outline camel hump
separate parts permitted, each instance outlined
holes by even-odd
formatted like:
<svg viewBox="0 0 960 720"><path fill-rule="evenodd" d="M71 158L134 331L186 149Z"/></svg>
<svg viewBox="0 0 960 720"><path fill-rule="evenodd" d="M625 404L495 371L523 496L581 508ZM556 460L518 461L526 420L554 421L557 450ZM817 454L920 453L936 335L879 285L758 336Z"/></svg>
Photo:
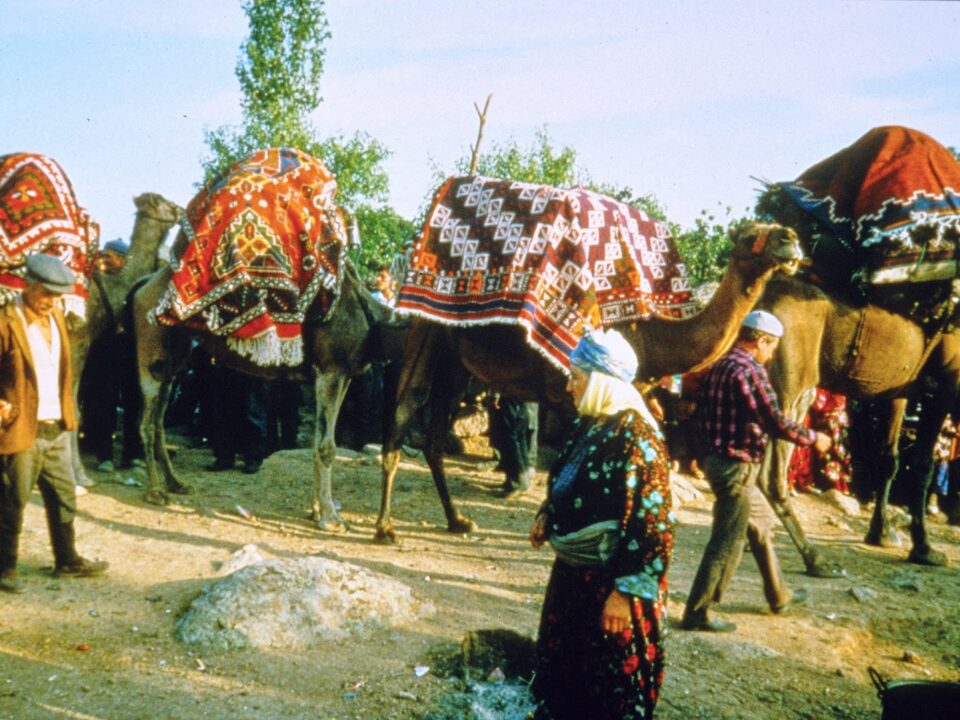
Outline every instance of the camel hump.
<svg viewBox="0 0 960 720"><path fill-rule="evenodd" d="M852 290L871 302L889 302L889 309L909 315L914 298L909 290L876 290L882 286L951 281L960 275L957 258L960 241L960 163L951 151L925 133L900 126L885 126L872 129L851 145L809 168L795 180L770 184L758 200L757 211L796 229L812 262L811 273L828 288L845 294Z"/></svg>

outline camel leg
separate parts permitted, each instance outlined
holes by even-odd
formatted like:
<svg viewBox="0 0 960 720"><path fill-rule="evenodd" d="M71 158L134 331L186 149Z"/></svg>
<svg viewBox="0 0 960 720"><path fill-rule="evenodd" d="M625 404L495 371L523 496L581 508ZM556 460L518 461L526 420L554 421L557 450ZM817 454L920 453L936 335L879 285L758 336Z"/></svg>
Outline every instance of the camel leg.
<svg viewBox="0 0 960 720"><path fill-rule="evenodd" d="M788 489L788 468L794 445L788 441L775 439L768 446L761 468L761 478L767 478L766 487L763 488L765 495L804 562L806 575L817 578L838 578L846 574L842 566L823 557L822 553L806 536L790 504ZM784 402L785 413L799 423L806 414L815 397L816 388L809 388L799 394L794 402Z"/></svg>
<svg viewBox="0 0 960 720"><path fill-rule="evenodd" d="M317 370L314 384L316 403L316 409L313 456L314 488L311 517L320 529L341 532L347 529L347 525L336 509L332 495L332 467L336 455L335 435L336 421L350 381L342 372L334 371L324 372Z"/></svg>
<svg viewBox="0 0 960 720"><path fill-rule="evenodd" d="M431 394L428 406L430 411L427 446L424 453L446 516L448 532L461 534L476 531L478 527L475 522L460 513L453 504L446 480L443 461L443 451L452 422L453 414L466 387L468 376L465 370L461 370L453 378L441 378L441 382L435 382L431 387Z"/></svg>
<svg viewBox="0 0 960 720"><path fill-rule="evenodd" d="M946 555L932 547L929 542L926 526L926 514L928 494L933 474L933 450L945 417L955 404L957 380L951 377L940 380L937 385L937 392L930 398L925 400L918 426L913 465L911 471L908 509L911 517L910 528L912 547L907 559L911 562L931 566L947 566Z"/></svg>
<svg viewBox="0 0 960 720"><path fill-rule="evenodd" d="M898 446L903 417L906 407L906 398L896 398L887 403L876 403L876 412L882 426L887 428L886 436L877 436L871 435L872 439L868 452L870 459L870 468L873 475L882 479L882 484L878 490L874 510L865 540L867 544L883 547L900 547L901 541L887 518L887 512L890 490L897 473L899 463Z"/></svg>
<svg viewBox="0 0 960 720"><path fill-rule="evenodd" d="M466 372L458 362L452 361L456 357L453 348L443 341L442 329L429 323L414 323L409 334L397 390L397 400L393 414L388 416L382 458L382 488L380 513L377 520L375 541L386 543L397 543L397 537L390 515L391 510L393 485L399 461L402 438L416 411L430 399L431 408L436 407L433 403L435 389L443 385L448 396L458 396L464 386L452 387L452 382L460 375L465 383ZM434 438L434 425L441 422L434 411L431 416L428 446L426 453L451 532L467 532L476 528L472 521L458 513L453 506L447 489L442 466L442 445L449 427L449 413L442 413L448 424L438 433L439 439ZM451 376L451 364L455 364L457 368Z"/></svg>
<svg viewBox="0 0 960 720"><path fill-rule="evenodd" d="M140 385L142 396L142 412L140 426L141 439L145 450L145 456L147 479L146 501L154 504L165 505L169 500L166 490L165 484L161 483L158 471L158 460L157 449L159 434L157 430L158 425L162 426L162 417L157 417L163 380L157 378L151 373L141 368L140 376Z"/></svg>

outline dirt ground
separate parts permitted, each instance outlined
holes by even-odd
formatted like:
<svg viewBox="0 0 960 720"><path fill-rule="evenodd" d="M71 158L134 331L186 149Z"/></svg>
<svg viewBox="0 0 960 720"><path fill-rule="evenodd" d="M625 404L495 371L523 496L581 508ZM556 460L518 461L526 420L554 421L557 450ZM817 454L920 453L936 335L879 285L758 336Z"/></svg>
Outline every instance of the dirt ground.
<svg viewBox="0 0 960 720"><path fill-rule="evenodd" d="M450 489L460 508L478 522L481 531L469 536L448 535L430 476L421 460L404 460L399 473L393 510L402 545L385 547L372 541L380 484L376 458L340 458L335 469L335 494L352 529L340 535L318 532L306 517L311 489L305 462L268 462L258 475L203 472L210 451L181 447L174 461L197 490L165 509L143 503L141 488L123 483L131 473L93 473L100 483L79 499L78 544L82 553L111 561L111 571L103 578L62 580L51 577L49 547L39 495L28 510L22 542L21 573L28 592L0 598L0 718L205 718L237 720L248 718L471 718L463 682L443 675L435 658L455 651L465 631L499 627L533 637L551 556L528 546L526 531L543 493L544 473L530 498L507 502L494 495L501 478L482 455L449 460ZM746 557L720 615L738 624L737 633L721 636L681 631L675 626L709 531L710 496L678 509L680 524L670 575L668 670L658 716L665 720L700 718L880 718L880 704L866 671L872 665L884 676L960 680L960 529L932 520L934 544L948 554L952 567L938 570L904 563L905 550L882 550L861 544L868 516L848 517L815 496L799 496L795 505L809 533L850 570L847 579L817 580L802 576L802 563L782 532L777 537L789 583L810 589L810 602L779 618L765 612L756 566ZM315 555L355 564L402 581L438 608L434 616L362 641L329 642L307 651L246 650L203 654L180 645L173 637L174 622L200 590L216 576L216 566L249 542L257 545L264 556L281 559ZM254 517L246 520L237 510L238 503Z"/></svg>

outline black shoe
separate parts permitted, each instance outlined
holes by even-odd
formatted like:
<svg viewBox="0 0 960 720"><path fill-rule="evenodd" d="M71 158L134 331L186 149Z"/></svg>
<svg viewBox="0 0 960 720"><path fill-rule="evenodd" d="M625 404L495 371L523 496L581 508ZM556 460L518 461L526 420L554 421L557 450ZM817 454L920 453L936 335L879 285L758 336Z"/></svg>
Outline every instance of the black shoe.
<svg viewBox="0 0 960 720"><path fill-rule="evenodd" d="M93 561L78 557L76 561L68 564L57 566L55 570L55 575L59 577L67 576L74 577L91 577L103 574L110 567L108 562L99 560Z"/></svg>
<svg viewBox="0 0 960 720"><path fill-rule="evenodd" d="M687 630L723 633L734 632L737 626L734 623L717 619L709 619L705 617L700 617L684 618L681 623L681 629Z"/></svg>
<svg viewBox="0 0 960 720"><path fill-rule="evenodd" d="M795 605L803 604L807 601L809 596L808 591L804 588L799 588L794 590L792 596L786 603L778 608L770 608L774 614L783 614L789 612L790 608Z"/></svg>
<svg viewBox="0 0 960 720"><path fill-rule="evenodd" d="M23 584L19 579L17 571L12 569L3 571L0 575L0 591L12 594L21 594L26 590Z"/></svg>
<svg viewBox="0 0 960 720"><path fill-rule="evenodd" d="M231 470L234 468L235 462L233 459L218 458L212 463L206 466L205 470L212 472L217 472Z"/></svg>
<svg viewBox="0 0 960 720"><path fill-rule="evenodd" d="M256 474L262 466L262 460L249 460L244 462L242 469L243 474Z"/></svg>

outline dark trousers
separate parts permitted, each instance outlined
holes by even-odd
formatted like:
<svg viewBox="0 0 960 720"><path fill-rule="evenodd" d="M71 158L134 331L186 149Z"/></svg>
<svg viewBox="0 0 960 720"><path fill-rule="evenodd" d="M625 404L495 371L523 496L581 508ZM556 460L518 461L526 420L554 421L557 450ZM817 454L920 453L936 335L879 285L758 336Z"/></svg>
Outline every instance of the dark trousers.
<svg viewBox="0 0 960 720"><path fill-rule="evenodd" d="M81 380L79 393L82 404L82 428L85 447L94 453L99 463L113 458L113 436L117 426L118 406L123 408L122 439L122 464L127 465L135 458L142 458L144 454L139 429L139 420L141 400L136 363L136 355L132 333L107 332L91 344Z"/></svg>
<svg viewBox="0 0 960 720"><path fill-rule="evenodd" d="M711 453L705 460L704 471L715 497L711 534L688 598L684 618L697 619L706 617L712 604L720 601L735 574L747 542L756 561L762 578L765 597L771 609L778 609L790 601L791 593L785 584L772 541L773 514L766 499L756 485L760 464L742 462Z"/></svg>
<svg viewBox="0 0 960 720"><path fill-rule="evenodd" d="M53 553L57 567L77 562L73 525L76 509L75 485L72 469L70 434L42 423L41 429L32 448L2 458L2 474L0 478L0 571L15 569L18 557L19 537L22 530L24 510L30 499L33 488L38 485L44 503Z"/></svg>
<svg viewBox="0 0 960 720"><path fill-rule="evenodd" d="M526 403L501 397L490 414L490 442L499 453L501 466L509 481L514 481L530 468L529 425Z"/></svg>
<svg viewBox="0 0 960 720"><path fill-rule="evenodd" d="M288 449L297 447L300 418L300 408L302 400L300 381L286 379L279 379L269 383L269 403L267 416L268 438L268 445L271 451L279 449Z"/></svg>
<svg viewBox="0 0 960 720"><path fill-rule="evenodd" d="M247 463L259 463L267 456L267 424L269 401L269 382L217 363L211 373L212 387L206 389L210 412L210 445L218 461L233 462L238 455Z"/></svg>

